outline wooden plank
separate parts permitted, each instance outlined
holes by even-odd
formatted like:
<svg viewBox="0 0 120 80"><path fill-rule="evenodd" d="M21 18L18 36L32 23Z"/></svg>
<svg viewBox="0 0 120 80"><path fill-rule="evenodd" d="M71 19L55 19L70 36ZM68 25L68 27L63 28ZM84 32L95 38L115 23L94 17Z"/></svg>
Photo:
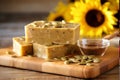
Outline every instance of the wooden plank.
<svg viewBox="0 0 120 80"><path fill-rule="evenodd" d="M28 57L26 56L14 58L9 55L5 55L5 52L10 50L11 52L11 49L10 48L4 49L0 49L0 65L15 67L19 68L32 70L45 72L58 74L70 76L82 78L94 78L107 71L111 69L116 66L119 62L119 54L118 49L113 47L109 47L105 55L101 57L99 58L101 58L101 62L99 63L94 63L94 65L92 66L79 65L75 64L66 65L61 61L48 62L42 59L34 57Z"/></svg>

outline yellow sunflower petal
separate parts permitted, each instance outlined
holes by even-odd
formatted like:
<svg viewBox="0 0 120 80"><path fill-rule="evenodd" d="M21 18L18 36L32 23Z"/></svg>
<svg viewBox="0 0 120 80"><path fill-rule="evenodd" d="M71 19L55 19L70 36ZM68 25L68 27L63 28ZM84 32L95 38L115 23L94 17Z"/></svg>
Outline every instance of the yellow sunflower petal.
<svg viewBox="0 0 120 80"><path fill-rule="evenodd" d="M110 3L108 2L107 2L103 4L103 11L107 11L109 7Z"/></svg>
<svg viewBox="0 0 120 80"><path fill-rule="evenodd" d="M106 4L101 5L100 0L85 0L85 2L83 2L83 0L79 1L78 1L74 3L74 7L71 8L71 14L73 15L73 19L70 21L75 22L77 22L81 24L80 29L80 34L81 36L85 36L86 38L86 36L93 37L101 37L103 32L108 33L110 33L107 31L111 31L115 28L113 28L113 24L116 24L116 20L117 21L115 17L114 16L114 12L109 10L108 11L109 6L109 2L105 3ZM89 11L92 11L90 10L95 10L102 13L99 14L102 14L104 17L104 21L101 25L100 23L99 26L96 26L94 27L90 25L89 24L86 20L86 16ZM96 22L92 22L92 24L94 23Z"/></svg>

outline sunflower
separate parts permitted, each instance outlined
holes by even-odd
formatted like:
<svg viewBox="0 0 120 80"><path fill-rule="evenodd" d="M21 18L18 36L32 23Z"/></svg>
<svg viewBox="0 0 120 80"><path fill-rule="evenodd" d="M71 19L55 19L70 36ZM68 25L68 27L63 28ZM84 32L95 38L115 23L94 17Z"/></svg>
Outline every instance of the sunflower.
<svg viewBox="0 0 120 80"><path fill-rule="evenodd" d="M119 0L101 0L101 4L104 4L106 2L110 2L110 4L109 9L112 10L119 10Z"/></svg>
<svg viewBox="0 0 120 80"><path fill-rule="evenodd" d="M59 21L66 20L64 21L69 22L71 20L72 16L70 13L70 6L71 8L73 4L69 4L67 5L62 2L59 2L57 7L56 7L54 12L51 12L48 16L47 20L50 21Z"/></svg>
<svg viewBox="0 0 120 80"><path fill-rule="evenodd" d="M108 10L109 2L107 2L102 5L101 6L100 0L85 0L85 2L82 0L78 1L76 1L74 5L75 6L71 8L71 13L73 16L73 20L69 21L72 22L80 23L81 24L80 31L80 36L83 37L88 37L95 38L102 37L102 34L103 32L108 34L110 31L114 30L113 25L117 25L116 24L117 19L113 16L115 13L116 12L110 11Z"/></svg>

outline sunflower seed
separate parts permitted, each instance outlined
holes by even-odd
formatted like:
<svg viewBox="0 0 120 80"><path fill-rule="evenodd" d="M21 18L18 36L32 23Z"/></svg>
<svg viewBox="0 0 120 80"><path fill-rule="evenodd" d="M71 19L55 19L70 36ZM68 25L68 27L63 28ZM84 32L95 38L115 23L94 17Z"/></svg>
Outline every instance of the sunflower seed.
<svg viewBox="0 0 120 80"><path fill-rule="evenodd" d="M92 64L90 63L86 63L87 66L92 66Z"/></svg>
<svg viewBox="0 0 120 80"><path fill-rule="evenodd" d="M68 64L73 63L71 61L67 60L63 62L65 63L63 64Z"/></svg>
<svg viewBox="0 0 120 80"><path fill-rule="evenodd" d="M81 58L85 60L89 58L87 57L89 56L85 55Z"/></svg>
<svg viewBox="0 0 120 80"><path fill-rule="evenodd" d="M61 57L62 62L63 61L67 60L67 57Z"/></svg>
<svg viewBox="0 0 120 80"><path fill-rule="evenodd" d="M100 61L100 59L98 58L94 58L93 61L95 63L99 63Z"/></svg>

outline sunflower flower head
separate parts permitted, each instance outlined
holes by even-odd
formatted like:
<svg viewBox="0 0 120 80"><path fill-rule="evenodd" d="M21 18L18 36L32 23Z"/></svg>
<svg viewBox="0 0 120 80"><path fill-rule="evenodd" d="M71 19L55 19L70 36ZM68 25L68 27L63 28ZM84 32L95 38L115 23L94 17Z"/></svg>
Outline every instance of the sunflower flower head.
<svg viewBox="0 0 120 80"><path fill-rule="evenodd" d="M71 4L67 5L62 2L59 2L57 6L54 11L49 14L47 20L50 21L59 21L66 20L64 21L69 22L71 20L72 16L70 12L70 8L71 10L70 6L71 8L73 4Z"/></svg>
<svg viewBox="0 0 120 80"><path fill-rule="evenodd" d="M80 25L80 36L83 37L98 38L102 37L102 33L110 34L109 33L109 32L114 30L113 25L116 25L117 19L113 16L115 13L115 11L111 11L107 9L110 9L108 8L110 4L111 3L107 2L102 5L101 4L100 0L84 0L86 1L81 0L79 1L77 1L75 2L73 7L71 7L71 14L73 15L73 19L70 22L80 23L81 27Z"/></svg>

